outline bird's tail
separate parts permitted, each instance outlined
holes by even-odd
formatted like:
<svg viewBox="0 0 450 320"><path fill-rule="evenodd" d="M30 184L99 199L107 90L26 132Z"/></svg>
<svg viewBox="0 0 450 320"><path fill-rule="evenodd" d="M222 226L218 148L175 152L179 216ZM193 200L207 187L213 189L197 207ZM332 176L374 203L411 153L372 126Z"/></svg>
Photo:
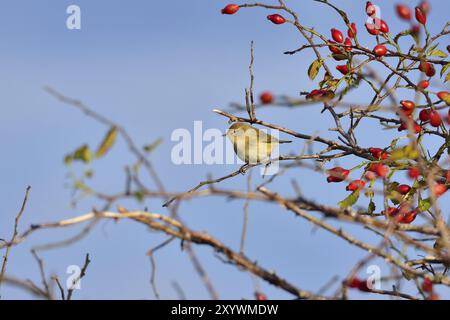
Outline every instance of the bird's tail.
<svg viewBox="0 0 450 320"><path fill-rule="evenodd" d="M287 140L280 140L277 142L281 144L284 143L290 143L293 141Z"/></svg>

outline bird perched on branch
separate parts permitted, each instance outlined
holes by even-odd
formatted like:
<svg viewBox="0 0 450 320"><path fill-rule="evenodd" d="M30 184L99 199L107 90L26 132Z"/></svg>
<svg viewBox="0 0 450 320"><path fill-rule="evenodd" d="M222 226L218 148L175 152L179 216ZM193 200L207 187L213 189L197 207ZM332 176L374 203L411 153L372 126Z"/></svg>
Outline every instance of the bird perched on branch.
<svg viewBox="0 0 450 320"><path fill-rule="evenodd" d="M252 127L250 124L242 122L238 122L231 125L226 134L233 145L235 152L240 159L248 164L254 164L269 161L272 153L275 148L278 148L279 144L286 143L290 143L293 141L284 140L280 140L272 136L267 134L262 130Z"/></svg>

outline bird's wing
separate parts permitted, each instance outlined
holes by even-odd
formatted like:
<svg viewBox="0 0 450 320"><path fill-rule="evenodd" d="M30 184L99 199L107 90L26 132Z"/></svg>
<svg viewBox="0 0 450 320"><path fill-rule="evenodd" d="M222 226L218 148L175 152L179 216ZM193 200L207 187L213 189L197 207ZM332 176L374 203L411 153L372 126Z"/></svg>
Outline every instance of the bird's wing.
<svg viewBox="0 0 450 320"><path fill-rule="evenodd" d="M259 134L259 136L257 138L258 142L263 143L277 143L278 141L278 139L272 136L265 133L264 131L260 130L256 132L260 133Z"/></svg>

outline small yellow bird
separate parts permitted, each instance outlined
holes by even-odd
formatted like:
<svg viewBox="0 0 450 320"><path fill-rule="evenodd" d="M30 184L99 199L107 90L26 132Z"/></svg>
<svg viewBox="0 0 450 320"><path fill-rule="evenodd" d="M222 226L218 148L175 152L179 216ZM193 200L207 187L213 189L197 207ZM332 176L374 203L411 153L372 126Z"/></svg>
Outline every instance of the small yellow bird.
<svg viewBox="0 0 450 320"><path fill-rule="evenodd" d="M274 148L283 143L290 143L293 141L279 140L276 138L263 132L263 131L253 127L249 123L238 122L231 125L226 134L233 145L235 152L240 159L246 163L250 164L254 164L270 160L271 154Z"/></svg>

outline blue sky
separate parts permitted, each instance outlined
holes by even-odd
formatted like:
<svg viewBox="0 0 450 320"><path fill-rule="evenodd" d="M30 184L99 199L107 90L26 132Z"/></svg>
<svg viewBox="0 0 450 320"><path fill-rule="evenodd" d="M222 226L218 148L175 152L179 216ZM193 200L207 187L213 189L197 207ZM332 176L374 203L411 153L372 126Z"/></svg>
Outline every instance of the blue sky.
<svg viewBox="0 0 450 320"><path fill-rule="evenodd" d="M15 0L2 2L0 9L1 68L0 87L1 120L0 129L2 214L0 218L0 238L9 237L26 185L32 186L29 202L21 224L22 230L32 223L57 220L88 212L98 202L87 199L74 208L70 208L70 190L66 187L68 170L62 163L63 156L83 143L97 145L107 128L55 100L42 89L49 85L69 96L80 99L92 108L124 126L140 146L162 137L165 143L150 156L168 190L185 191L210 174L217 177L237 169L236 165L211 165L174 166L170 159L170 133L177 128L192 130L194 120L202 120L204 128L227 128L225 119L210 112L214 108L226 109L229 102L244 102L244 89L248 84L249 45L253 39L255 46L255 93L268 89L275 93L295 96L316 86L306 75L307 68L314 59L311 51L289 57L281 53L303 45L304 41L290 25L273 26L264 18L270 11L260 9L242 10L234 16L222 16L219 11L227 2L198 0L184 1L120 1L116 0L86 1ZM335 275L345 275L365 253L293 216L273 205L251 203L247 245L248 256L267 268L274 270L303 289L315 291ZM123 221L119 223L103 222L86 238L72 246L41 253L49 272L55 272L64 280L67 265L81 264L85 253L91 253L92 263L76 297L90 299L154 299L149 283L150 265L146 251L165 238L131 222ZM217 197L184 202L179 212L191 228L208 231L233 248L238 250L242 219L242 201L227 202ZM178 297L170 282L177 281L191 299L209 298L207 293L177 241L157 253L157 282L161 297L170 299ZM252 298L253 281L249 274L241 272L217 259L209 248L195 248L221 298ZM320 134L335 139L335 133L326 131L331 122L328 114L321 114L319 105L297 110L258 110L259 117L308 134ZM346 195L342 185L327 185L324 178L318 174L297 169L272 185L273 190L293 195L289 181L296 177L305 195L334 205ZM22 245L13 249L7 273L23 278L39 279L38 269L29 251L32 246L66 238L76 234L79 228L37 232ZM93 164L95 175L91 185L104 192L118 192L123 186L124 176L123 167L133 160L120 140L115 149L103 160ZM312 1L288 1L298 11L301 22L327 34L332 26L345 30L343 24L330 9ZM332 1L347 12L358 27L361 41L371 48L376 42L363 31L365 1ZM359 133L362 146L385 146L399 133L382 131L375 123L368 122ZM439 13L448 11L448 2L432 0L433 12L428 23L432 33L441 29L448 17ZM66 9L69 4L79 4L82 14L82 30L69 30L65 27ZM394 17L394 1L380 1L383 17L394 31L406 30L407 25ZM151 199L142 204L124 202L123 204L165 213L160 200ZM271 298L291 298L288 294L261 282L262 290ZM15 288L2 287L2 296L7 299L30 297ZM239 176L222 186L246 190L246 177ZM367 102L367 89L351 94L352 101ZM344 226L357 236L375 239L351 226ZM285 151L300 151L304 143L296 142ZM340 164L352 166L356 160L341 160ZM389 272L388 268L382 264L382 272Z"/></svg>

